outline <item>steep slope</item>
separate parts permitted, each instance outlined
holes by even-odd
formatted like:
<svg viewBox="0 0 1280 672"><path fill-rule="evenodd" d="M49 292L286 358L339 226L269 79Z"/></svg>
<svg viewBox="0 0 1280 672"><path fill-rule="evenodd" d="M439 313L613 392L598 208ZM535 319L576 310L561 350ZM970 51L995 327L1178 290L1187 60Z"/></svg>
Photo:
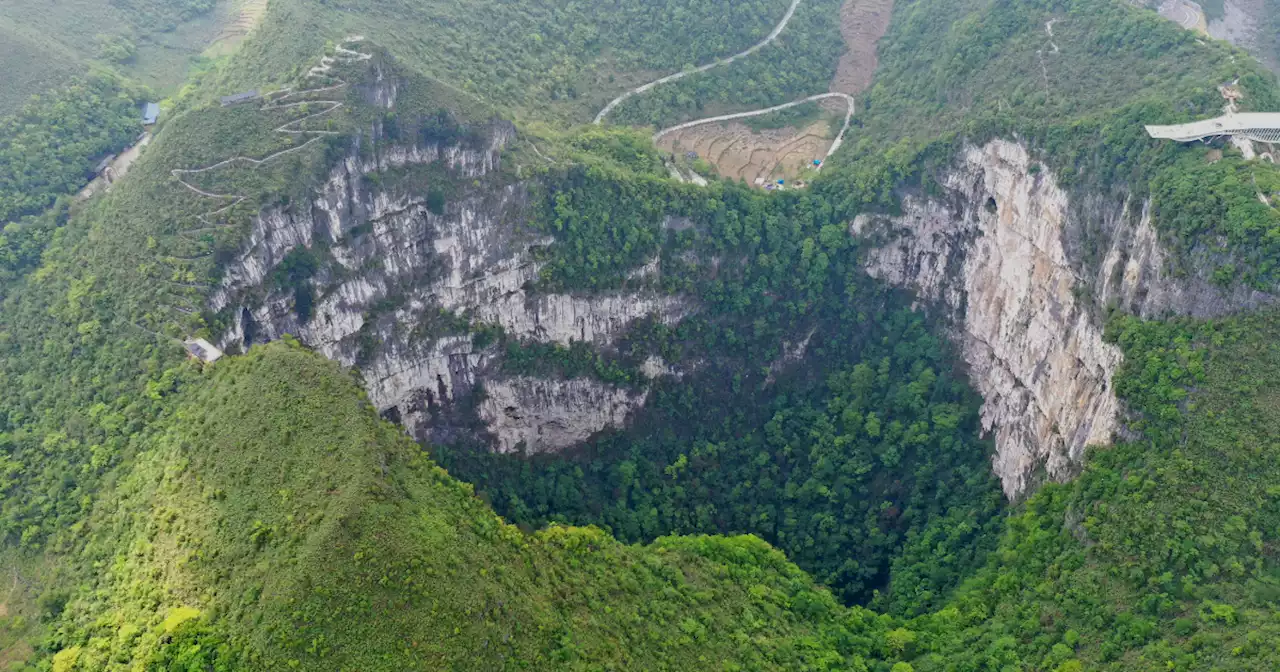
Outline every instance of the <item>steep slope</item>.
<svg viewBox="0 0 1280 672"><path fill-rule="evenodd" d="M329 357L362 370L374 406L421 438L454 433L452 407L469 399L477 386L484 384L491 398L504 397L503 413L484 417L499 446L510 451L522 442L531 452L562 449L608 426L620 426L643 398L609 386L580 381L575 387L544 380L537 395L504 393L515 382L502 375L500 350L473 345L470 324L501 328L509 338L568 346L574 340L605 348L616 342L637 319L649 317L671 325L692 310L692 301L642 290L579 294L531 291L546 265L538 253L554 241L531 226L534 181L515 180L501 169L502 154L515 140L515 129L503 121L471 128L445 127L387 137L382 127L355 142L374 149L355 152L331 171L306 208L295 204L264 210L254 218L249 238L224 268L221 283L209 301L209 310L230 316L231 328L221 340L230 349L293 334ZM521 429L503 420L504 415L555 416ZM385 107L396 110L396 85L386 85ZM595 406L608 398L617 406L611 412ZM572 413L557 408L574 403Z"/></svg>
<svg viewBox="0 0 1280 672"><path fill-rule="evenodd" d="M1126 363L1114 380L1118 395L1142 414L1141 437L1092 454L1083 473L1074 483L1044 487L1010 522L994 561L959 592L951 607L905 625L914 635L916 670L1015 668L1065 671L1087 669L1267 670L1276 667L1280 586L1275 554L1276 525L1280 518L1275 484L1280 462L1273 447L1278 423L1273 393L1280 357L1274 343L1280 327L1274 308L1256 314L1216 321L1141 322L1130 318L1114 323L1111 334L1125 353Z"/></svg>
<svg viewBox="0 0 1280 672"><path fill-rule="evenodd" d="M564 669L680 669L709 664L715 669L777 669L841 663L840 639L849 635L831 598L770 547L752 538L663 539L648 547L625 547L598 530L554 527L528 536L501 521L466 487L432 464L396 428L378 419L350 377L336 365L286 343L277 343L219 363L203 373L190 369L178 375L165 418L147 430L133 469L101 503L84 528L89 541L60 585L80 587L66 595L60 671L82 670L153 669L204 669L216 663L241 670Z"/></svg>
<svg viewBox="0 0 1280 672"><path fill-rule="evenodd" d="M31 96L48 93L92 72L110 68L149 86L167 92L180 86L194 57L198 55L217 33L215 6L230 4L213 0L121 0L110 2L103 0L5 0L0 3L0 34L6 47L0 55L0 117L6 116L24 105Z"/></svg>
<svg viewBox="0 0 1280 672"><path fill-rule="evenodd" d="M983 426L994 433L999 451L994 467L1010 497L1026 494L1041 476L1064 481L1079 469L1087 446L1106 446L1120 429L1121 417L1111 382L1123 359L1119 350L1103 341L1103 310L1156 318L1175 313L1214 317L1271 302L1270 296L1248 286L1212 284L1205 268L1177 274L1167 259L1175 256L1157 240L1150 206L1097 198L1075 199L1059 185L1052 171L1036 169L1024 146L999 140L968 149L955 165L935 176L945 191L940 197L914 194L904 199L904 215L893 217L858 216L851 229L869 240L868 271L875 277L911 288L949 314L975 384L984 396ZM1087 246L1108 250L1097 262L1070 258L1067 245L1088 238Z"/></svg>
<svg viewBox="0 0 1280 672"><path fill-rule="evenodd" d="M641 2L606 1L587 4L555 2L518 6L491 0L474 0L464 4L435 0L413 4L391 0L356 0L339 4L310 0L278 0L272 3L258 32L264 40L247 42L244 48L255 56L238 67L237 77L283 71L324 47L326 41L357 33L374 38L414 70L505 111L510 118L566 124L589 122L609 100L633 87L689 65L700 65L741 51L765 38L787 11L792 0L708 1L648 0ZM823 70L839 56L839 33L816 13L809 16L803 31L790 35L809 38L792 53L823 55L812 62ZM768 95L773 83L737 93L738 98ZM797 69L786 76L791 80L827 77ZM834 0L815 0L834 8Z"/></svg>
<svg viewBox="0 0 1280 672"><path fill-rule="evenodd" d="M642 135L611 129L563 133L519 128L371 44L315 45L341 28L328 9L281 1L244 54L191 92L125 183L51 224L4 284L0 328L1 529L11 552L45 564L39 622L8 621L9 631L31 639L35 669L403 669L408 667L604 669L1274 669L1277 603L1274 425L1275 315L1220 315L1265 302L1275 282L1275 170L1223 147L1186 149L1148 141L1140 124L1212 113L1223 104L1215 86L1239 78L1248 106L1274 105L1276 89L1245 56L1102 0L898 3L866 111L859 139L811 189L772 196L725 183L676 185ZM600 531L553 527L527 535L494 517L483 498L517 521L599 522L643 542L670 532L751 531L766 535L847 600L885 611L842 606L758 540L692 537L622 547ZM195 333L243 346L279 339L203 370L180 364L180 338ZM630 414L631 429L595 436L589 448L536 460L488 453L546 437L560 449ZM435 467L375 410L449 446L429 446L481 491L481 500ZM219 107L215 96L257 86L267 93L249 106ZM1009 517L988 468L993 460L1016 507ZM1175 309L1215 321L1139 322ZM298 350L292 331L340 364ZM399 15L386 9L363 19L385 27ZM570 426L586 407L607 421ZM864 272L916 291L907 297Z"/></svg>
<svg viewBox="0 0 1280 672"><path fill-rule="evenodd" d="M868 270L877 277L913 289L946 321L984 399L983 424L996 438L995 468L1009 497L1022 497L1044 479L1068 479L1081 468L1085 447L1107 445L1123 423L1109 381L1122 359L1101 337L1106 316L1115 310L1153 318L1175 313L1212 317L1267 303L1276 285L1271 272L1275 255L1262 232L1274 230L1277 213L1264 203L1273 186L1274 168L1229 148L1221 160L1203 150L1150 140L1141 129L1147 120L1214 114L1225 104L1218 86L1236 81L1251 109L1271 109L1277 88L1256 63L1219 43L1205 43L1144 12L1110 3L969 3L959 7L922 1L896 6L896 17L881 45L882 69L861 113L863 131L849 159L873 160L884 152L915 157L917 173L898 184L899 203L883 216L865 212L854 218L851 231L865 241ZM1126 66L1156 55L1159 75L1138 79ZM948 11L960 13L964 21L941 20Z"/></svg>

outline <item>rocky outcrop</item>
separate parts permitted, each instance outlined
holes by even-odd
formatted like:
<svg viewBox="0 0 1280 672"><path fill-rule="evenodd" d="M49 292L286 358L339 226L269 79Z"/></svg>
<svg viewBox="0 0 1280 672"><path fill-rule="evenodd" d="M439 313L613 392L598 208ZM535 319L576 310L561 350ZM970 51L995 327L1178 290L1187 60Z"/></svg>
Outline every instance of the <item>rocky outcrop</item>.
<svg viewBox="0 0 1280 672"><path fill-rule="evenodd" d="M497 349L475 348L465 324L499 325L512 337L567 345L575 339L606 348L640 317L675 323L691 310L688 301L647 291L591 294L535 294L531 290L543 267L538 252L554 242L525 226L529 199L526 184L510 181L497 170L502 149L515 136L512 125L496 122L485 130L481 141L395 146L353 152L335 167L307 205L263 210L209 302L213 311L228 315L231 326L222 339L223 347L233 349L291 334L328 357L361 370L371 403L420 438L448 438L453 430L445 420L458 400L468 396L480 381L499 380ZM514 405L530 423L488 421L498 447L509 449L522 441L543 450L565 447L567 437L583 438L608 426L618 426L646 397L601 384L572 381L542 381L542 388L527 381L517 385L501 381L490 386L490 395L510 390ZM280 286L275 277L288 270L286 259L299 249L309 249L315 270L301 289ZM429 202L433 178L447 183L450 198L443 204ZM429 167L424 182L402 179L416 167ZM383 186L385 174L401 177L396 187ZM579 413L592 406L599 413Z"/></svg>
<svg viewBox="0 0 1280 672"><path fill-rule="evenodd" d="M1217 315L1266 298L1244 289L1226 295L1195 272L1173 277L1145 204L1136 207L1126 199L1093 194L1069 194L1020 144L999 140L965 150L955 165L938 177L947 194L941 198L906 195L901 217L859 216L851 231L867 241L866 265L871 275L916 291L924 303L944 312L974 385L983 396L982 425L995 439L994 469L1010 498L1020 497L1043 478L1063 479L1075 474L1086 446L1108 444L1119 427L1118 406L1110 381L1122 360L1121 352L1101 338L1104 310L1120 308L1145 317L1175 313ZM1106 250L1106 254L1088 255L1089 249Z"/></svg>
<svg viewBox="0 0 1280 672"><path fill-rule="evenodd" d="M1266 31L1270 24L1270 12L1264 0L1224 0L1221 16L1216 17L1208 22L1208 32L1210 36L1230 42L1248 51L1275 72L1280 69L1273 51L1276 43L1274 34L1268 35Z"/></svg>
<svg viewBox="0 0 1280 672"><path fill-rule="evenodd" d="M647 397L647 391L631 391L588 379L554 380L520 377L485 382L483 399L478 404L478 414L497 441L496 449L502 452L512 452L521 449L530 454L559 450L580 443L604 428L621 426L635 408L642 406Z"/></svg>

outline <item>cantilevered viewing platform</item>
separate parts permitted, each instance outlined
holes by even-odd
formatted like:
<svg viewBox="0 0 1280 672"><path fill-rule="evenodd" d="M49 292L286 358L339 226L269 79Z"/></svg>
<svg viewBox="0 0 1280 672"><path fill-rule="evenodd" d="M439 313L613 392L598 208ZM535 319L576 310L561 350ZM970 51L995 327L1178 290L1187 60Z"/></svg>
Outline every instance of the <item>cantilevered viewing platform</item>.
<svg viewBox="0 0 1280 672"><path fill-rule="evenodd" d="M1242 137L1261 142L1272 143L1280 142L1280 113L1234 113L1207 120L1175 125L1146 125L1146 130L1151 137L1186 142L1224 136Z"/></svg>

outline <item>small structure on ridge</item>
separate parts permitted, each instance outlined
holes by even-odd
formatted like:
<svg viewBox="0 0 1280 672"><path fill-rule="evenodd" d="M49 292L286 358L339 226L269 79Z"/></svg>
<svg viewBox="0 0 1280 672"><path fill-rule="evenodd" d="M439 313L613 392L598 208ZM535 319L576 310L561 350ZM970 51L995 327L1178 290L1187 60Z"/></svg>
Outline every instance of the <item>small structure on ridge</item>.
<svg viewBox="0 0 1280 672"><path fill-rule="evenodd" d="M259 93L256 89L228 96L224 96L220 98L221 105L225 107L235 105L253 100L259 97Z"/></svg>
<svg viewBox="0 0 1280 672"><path fill-rule="evenodd" d="M222 357L224 353L219 349L204 339L198 338L184 340L184 348L191 357L207 364L215 362Z"/></svg>

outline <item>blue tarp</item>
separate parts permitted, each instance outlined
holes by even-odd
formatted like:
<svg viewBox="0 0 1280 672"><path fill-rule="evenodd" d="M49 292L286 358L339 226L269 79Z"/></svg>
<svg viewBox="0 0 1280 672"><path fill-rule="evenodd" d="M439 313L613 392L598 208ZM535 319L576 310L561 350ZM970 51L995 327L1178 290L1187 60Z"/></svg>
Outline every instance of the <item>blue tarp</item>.
<svg viewBox="0 0 1280 672"><path fill-rule="evenodd" d="M143 107L143 121L144 125L151 125L157 122L160 111L159 105L155 103L146 103Z"/></svg>

